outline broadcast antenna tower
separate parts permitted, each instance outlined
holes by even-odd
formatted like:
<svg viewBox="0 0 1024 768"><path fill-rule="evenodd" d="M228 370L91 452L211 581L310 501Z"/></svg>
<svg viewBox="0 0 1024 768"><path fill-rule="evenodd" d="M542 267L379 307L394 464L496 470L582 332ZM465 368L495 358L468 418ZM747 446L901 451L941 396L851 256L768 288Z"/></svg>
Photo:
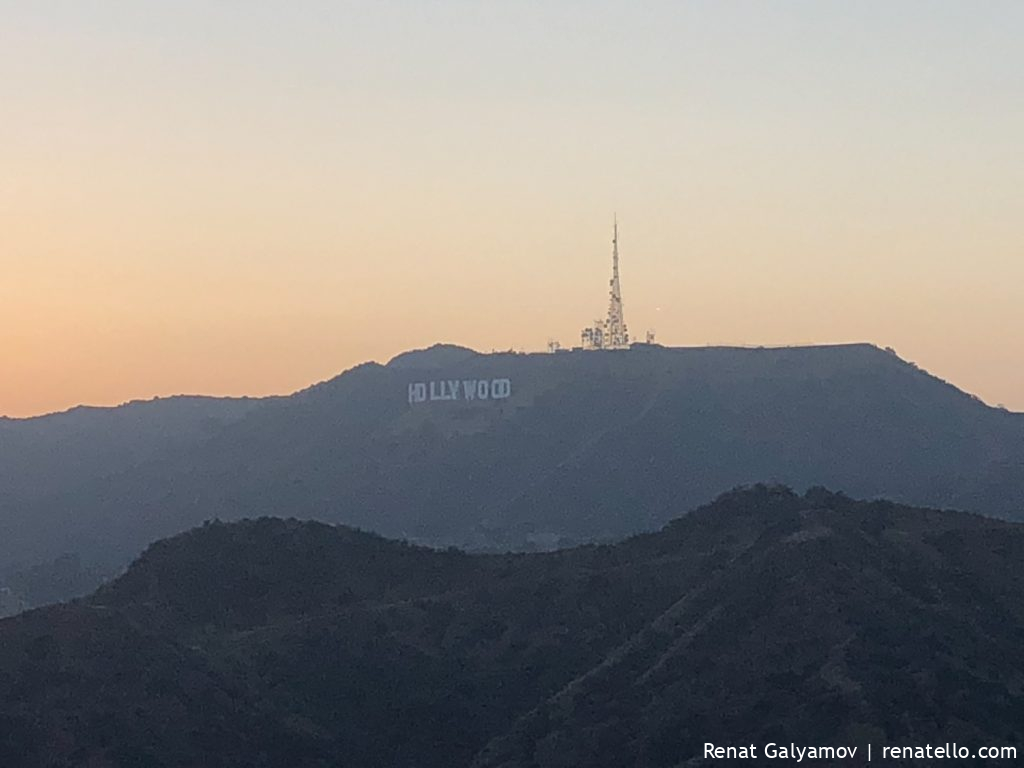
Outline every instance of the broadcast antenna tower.
<svg viewBox="0 0 1024 768"><path fill-rule="evenodd" d="M613 273L610 282L608 318L596 320L592 326L583 329L581 333L582 348L587 349L628 349L630 344L628 331L624 319L620 285L617 225L617 216L613 226Z"/></svg>
<svg viewBox="0 0 1024 768"><path fill-rule="evenodd" d="M629 347L629 335L624 319L619 273L619 262L617 228L617 216L613 223L613 273L610 282L610 299L605 331L605 344L607 348L618 349Z"/></svg>

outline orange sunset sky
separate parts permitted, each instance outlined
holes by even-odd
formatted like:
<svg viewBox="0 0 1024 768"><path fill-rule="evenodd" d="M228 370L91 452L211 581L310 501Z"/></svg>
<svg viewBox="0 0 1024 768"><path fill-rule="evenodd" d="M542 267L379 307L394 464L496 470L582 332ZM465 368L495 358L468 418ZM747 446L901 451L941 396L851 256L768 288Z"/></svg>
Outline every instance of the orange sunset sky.
<svg viewBox="0 0 1024 768"><path fill-rule="evenodd" d="M665 345L874 342L993 403L1024 411L1024 3L919 1L593 2L96 2L0 3L0 414L15 416L178 393L259 394L290 392L364 361L445 340L478 348L542 350L550 337L574 344L580 328L605 311L612 215L619 215L625 316L635 336L652 327Z"/></svg>

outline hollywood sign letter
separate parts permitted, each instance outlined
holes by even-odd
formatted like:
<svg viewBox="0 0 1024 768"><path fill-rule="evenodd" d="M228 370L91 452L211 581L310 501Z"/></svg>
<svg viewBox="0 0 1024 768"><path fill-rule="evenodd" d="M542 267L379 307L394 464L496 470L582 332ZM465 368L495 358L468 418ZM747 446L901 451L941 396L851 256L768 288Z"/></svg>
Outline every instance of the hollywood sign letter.
<svg viewBox="0 0 1024 768"><path fill-rule="evenodd" d="M438 380L426 382L416 382L408 384L408 400L409 404L438 401L457 401L498 400L508 398L511 394L511 381L507 377L498 379Z"/></svg>

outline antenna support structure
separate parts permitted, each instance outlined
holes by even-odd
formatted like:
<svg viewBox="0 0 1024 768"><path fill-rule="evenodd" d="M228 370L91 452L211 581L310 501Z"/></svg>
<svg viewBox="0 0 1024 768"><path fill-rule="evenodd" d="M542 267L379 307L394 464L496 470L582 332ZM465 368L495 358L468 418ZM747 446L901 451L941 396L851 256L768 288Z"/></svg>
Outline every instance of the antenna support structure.
<svg viewBox="0 0 1024 768"><path fill-rule="evenodd" d="M613 224L612 253L612 276L609 282L609 302L607 316L604 320L597 320L590 326L581 330L581 343L583 348L591 350L602 349L628 349L630 345L629 333L624 317L619 268L617 216Z"/></svg>

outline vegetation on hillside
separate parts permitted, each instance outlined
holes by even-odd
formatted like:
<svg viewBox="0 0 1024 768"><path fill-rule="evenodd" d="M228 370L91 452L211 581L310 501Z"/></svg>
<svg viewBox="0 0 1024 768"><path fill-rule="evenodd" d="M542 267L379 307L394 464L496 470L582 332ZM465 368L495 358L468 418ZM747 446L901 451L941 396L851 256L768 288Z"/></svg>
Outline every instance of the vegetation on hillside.
<svg viewBox="0 0 1024 768"><path fill-rule="evenodd" d="M87 599L0 621L0 764L20 766L438 766L673 766L692 763L704 741L904 744L947 741L1020 745L1024 736L1024 527L970 515L859 501L815 488L802 496L781 487L758 486L731 493L655 532L612 544L536 554L482 555L430 550L342 527L267 518L228 524L212 523L153 545L119 578Z"/></svg>

